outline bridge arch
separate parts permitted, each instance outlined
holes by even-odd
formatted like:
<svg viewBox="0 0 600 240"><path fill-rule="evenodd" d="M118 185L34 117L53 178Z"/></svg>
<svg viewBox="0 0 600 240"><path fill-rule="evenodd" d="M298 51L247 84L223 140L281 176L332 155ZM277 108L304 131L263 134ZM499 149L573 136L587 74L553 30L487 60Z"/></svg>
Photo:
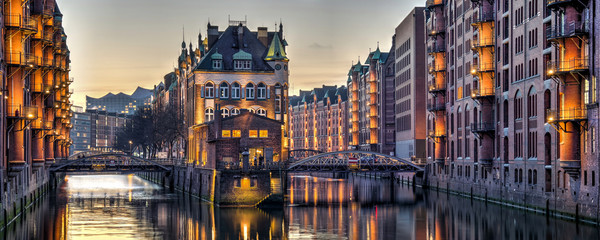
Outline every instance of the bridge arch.
<svg viewBox="0 0 600 240"><path fill-rule="evenodd" d="M308 157L290 164L287 170L291 172L302 172L335 171L367 171L390 172L424 172L423 168L413 163L409 160L385 154L365 151L339 151L337 152L331 152L323 153Z"/></svg>
<svg viewBox="0 0 600 240"><path fill-rule="evenodd" d="M53 164L48 171L53 172L139 172L144 171L159 172L169 172L173 163L164 161L160 162L142 158L122 153L98 153L93 155L72 155L68 160Z"/></svg>

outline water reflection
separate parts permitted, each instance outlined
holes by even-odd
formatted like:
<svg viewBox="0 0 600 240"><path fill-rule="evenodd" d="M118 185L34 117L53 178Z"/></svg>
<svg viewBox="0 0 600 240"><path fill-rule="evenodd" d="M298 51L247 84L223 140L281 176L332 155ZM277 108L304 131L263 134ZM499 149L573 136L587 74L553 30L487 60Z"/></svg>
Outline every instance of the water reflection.
<svg viewBox="0 0 600 240"><path fill-rule="evenodd" d="M433 192L429 192L381 179L354 177L343 179L298 176L290 177L288 184L288 199L290 206L276 210L261 210L253 208L220 208L184 195L165 192L157 186L133 175L123 176L70 176L61 188L40 201L0 235L0 239L253 239L508 239L596 239L599 235L598 228L555 219L459 197Z"/></svg>

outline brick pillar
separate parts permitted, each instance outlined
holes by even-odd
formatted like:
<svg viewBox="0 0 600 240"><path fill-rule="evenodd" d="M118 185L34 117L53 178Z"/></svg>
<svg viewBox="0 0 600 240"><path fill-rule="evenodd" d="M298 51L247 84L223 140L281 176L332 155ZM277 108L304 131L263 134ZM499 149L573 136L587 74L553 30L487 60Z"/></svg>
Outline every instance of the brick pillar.
<svg viewBox="0 0 600 240"><path fill-rule="evenodd" d="M51 136L48 136L44 138L46 140L44 141L45 147L45 160L50 163L54 162L54 143Z"/></svg>

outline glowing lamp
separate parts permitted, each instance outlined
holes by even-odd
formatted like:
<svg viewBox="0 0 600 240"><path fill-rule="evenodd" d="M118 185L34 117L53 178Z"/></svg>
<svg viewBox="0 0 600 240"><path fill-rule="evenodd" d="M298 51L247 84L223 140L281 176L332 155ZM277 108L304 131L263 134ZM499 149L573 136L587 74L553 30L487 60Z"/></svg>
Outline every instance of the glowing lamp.
<svg viewBox="0 0 600 240"><path fill-rule="evenodd" d="M554 74L554 70L553 69L549 69L548 71L548 75L553 75Z"/></svg>
<svg viewBox="0 0 600 240"><path fill-rule="evenodd" d="M477 72L475 68L472 68L471 70L471 74L475 74Z"/></svg>

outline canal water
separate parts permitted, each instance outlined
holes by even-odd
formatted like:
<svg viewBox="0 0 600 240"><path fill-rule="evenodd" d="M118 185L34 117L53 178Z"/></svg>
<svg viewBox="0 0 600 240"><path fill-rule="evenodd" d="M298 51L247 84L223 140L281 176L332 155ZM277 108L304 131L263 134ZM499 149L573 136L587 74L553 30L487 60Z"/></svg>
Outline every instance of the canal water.
<svg viewBox="0 0 600 240"><path fill-rule="evenodd" d="M305 176L294 176L289 179L288 206L280 209L220 208L182 194L166 192L158 186L133 175L94 175L90 176L68 176L62 185L29 208L24 214L0 233L0 239L178 239L387 239L526 239L531 240L562 239L598 239L600 228L557 219L447 194L420 190L384 179L353 177L345 179L336 179Z"/></svg>

